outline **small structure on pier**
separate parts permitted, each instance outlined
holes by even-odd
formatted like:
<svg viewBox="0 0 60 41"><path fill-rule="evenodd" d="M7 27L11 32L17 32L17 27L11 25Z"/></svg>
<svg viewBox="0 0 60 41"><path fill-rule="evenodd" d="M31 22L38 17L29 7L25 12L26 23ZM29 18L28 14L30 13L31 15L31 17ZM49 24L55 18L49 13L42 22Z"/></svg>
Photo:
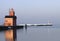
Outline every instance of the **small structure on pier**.
<svg viewBox="0 0 60 41"><path fill-rule="evenodd" d="M16 18L15 13L13 9L14 8L10 9L9 10L9 15L4 17L6 18L5 19L4 26L16 26Z"/></svg>

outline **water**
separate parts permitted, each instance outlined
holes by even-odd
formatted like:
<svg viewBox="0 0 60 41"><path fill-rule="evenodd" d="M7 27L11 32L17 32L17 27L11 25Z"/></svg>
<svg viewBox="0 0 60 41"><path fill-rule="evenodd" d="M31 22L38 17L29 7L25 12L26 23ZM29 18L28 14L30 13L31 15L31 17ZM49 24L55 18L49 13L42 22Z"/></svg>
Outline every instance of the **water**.
<svg viewBox="0 0 60 41"><path fill-rule="evenodd" d="M18 29L17 32L17 40L15 41L60 41L60 28L59 27L49 26L51 27L47 26L33 26L29 27L25 28L25 27L22 29ZM1 31L0 34L0 41L5 41L4 31Z"/></svg>

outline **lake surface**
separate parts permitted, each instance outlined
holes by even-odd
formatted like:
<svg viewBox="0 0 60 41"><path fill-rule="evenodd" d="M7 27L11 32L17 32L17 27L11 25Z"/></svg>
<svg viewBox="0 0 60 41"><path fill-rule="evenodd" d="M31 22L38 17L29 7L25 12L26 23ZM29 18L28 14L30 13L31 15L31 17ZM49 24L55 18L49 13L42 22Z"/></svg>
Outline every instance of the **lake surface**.
<svg viewBox="0 0 60 41"><path fill-rule="evenodd" d="M32 26L25 28L25 27L21 29L18 29L17 32L17 40L15 41L60 41L60 28L56 26L55 27L53 26ZM5 41L4 31L1 31L0 34L0 41Z"/></svg>

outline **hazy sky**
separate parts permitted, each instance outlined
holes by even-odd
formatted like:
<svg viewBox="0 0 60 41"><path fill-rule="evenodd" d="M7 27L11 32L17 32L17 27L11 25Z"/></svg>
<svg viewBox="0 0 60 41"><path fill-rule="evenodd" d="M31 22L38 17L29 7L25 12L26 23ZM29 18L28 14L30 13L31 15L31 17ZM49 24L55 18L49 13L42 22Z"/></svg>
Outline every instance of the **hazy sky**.
<svg viewBox="0 0 60 41"><path fill-rule="evenodd" d="M55 22L59 23L60 19L59 20L60 14L60 0L0 0L0 24L4 23L3 22L2 20L4 20L4 16L7 15L8 15L9 9L10 8L14 8L17 18L18 17L17 21L19 22L17 22L18 24L23 23L45 23L46 22L47 24L48 20L49 20L53 22L54 24Z"/></svg>

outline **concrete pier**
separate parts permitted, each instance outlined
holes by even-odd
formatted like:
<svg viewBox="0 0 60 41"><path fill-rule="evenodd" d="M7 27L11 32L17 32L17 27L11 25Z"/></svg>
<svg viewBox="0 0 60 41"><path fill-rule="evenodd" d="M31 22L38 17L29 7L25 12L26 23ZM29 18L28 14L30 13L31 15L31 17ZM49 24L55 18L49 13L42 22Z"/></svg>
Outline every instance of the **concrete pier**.
<svg viewBox="0 0 60 41"><path fill-rule="evenodd" d="M48 24L44 23L46 24L19 24L19 26L54 26L52 24Z"/></svg>

